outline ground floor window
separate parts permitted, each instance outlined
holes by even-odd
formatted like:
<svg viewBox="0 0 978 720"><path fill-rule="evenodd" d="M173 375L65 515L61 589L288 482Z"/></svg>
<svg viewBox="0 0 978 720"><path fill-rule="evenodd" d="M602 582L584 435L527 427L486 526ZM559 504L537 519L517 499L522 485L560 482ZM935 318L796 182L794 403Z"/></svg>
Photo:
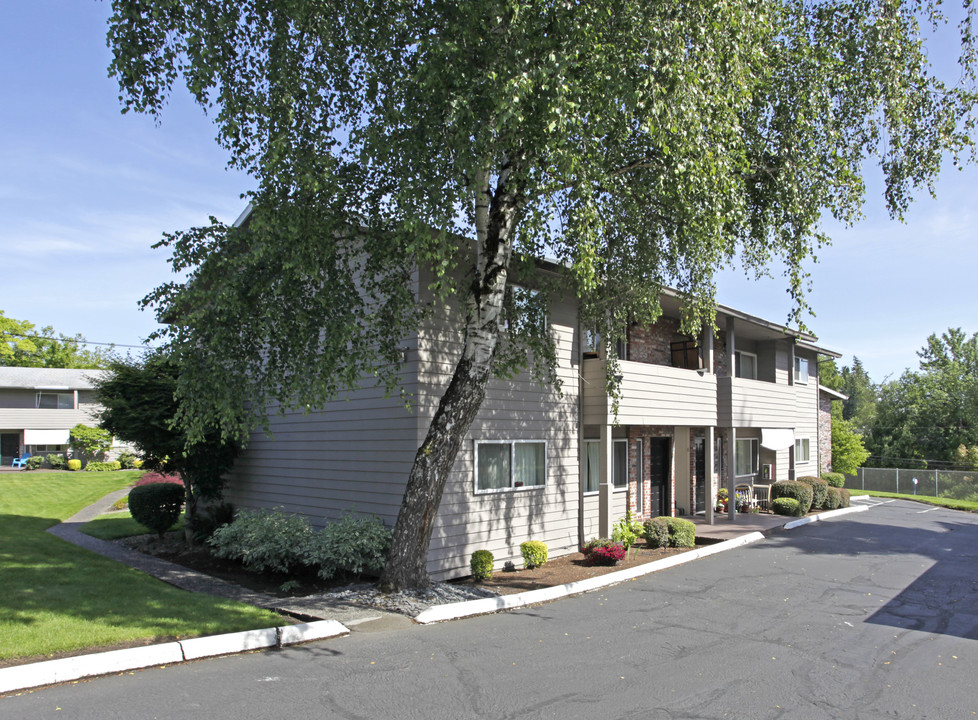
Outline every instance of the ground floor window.
<svg viewBox="0 0 978 720"><path fill-rule="evenodd" d="M61 444L46 444L42 445L36 445L28 446L29 451L34 454L49 453L64 453L67 449L67 445Z"/></svg>
<svg viewBox="0 0 978 720"><path fill-rule="evenodd" d="M758 471L758 440L754 438L736 439L735 452L735 473L738 477L742 476L755 475Z"/></svg>
<svg viewBox="0 0 978 720"><path fill-rule="evenodd" d="M616 489L623 489L627 488L628 480L627 463L628 455L628 440L615 440L613 443L613 484Z"/></svg>
<svg viewBox="0 0 978 720"><path fill-rule="evenodd" d="M600 483L600 440L584 440L584 465L582 469L582 481L585 493L598 492ZM626 489L628 484L628 443L627 439L613 440L612 453L613 468L612 473L612 484L615 489Z"/></svg>
<svg viewBox="0 0 978 720"><path fill-rule="evenodd" d="M795 462L797 463L810 462L810 438L799 438L795 440Z"/></svg>
<svg viewBox="0 0 978 720"><path fill-rule="evenodd" d="M498 441L476 442L475 446L476 492L487 492L545 485L546 475L546 443L542 441Z"/></svg>

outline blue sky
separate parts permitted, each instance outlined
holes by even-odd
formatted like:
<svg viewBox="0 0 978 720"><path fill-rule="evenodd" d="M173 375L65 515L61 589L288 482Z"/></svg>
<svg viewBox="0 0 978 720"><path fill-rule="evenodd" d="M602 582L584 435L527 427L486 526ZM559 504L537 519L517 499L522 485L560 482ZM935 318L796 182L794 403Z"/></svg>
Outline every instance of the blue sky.
<svg viewBox="0 0 978 720"><path fill-rule="evenodd" d="M251 187L247 178L225 169L227 155L214 143L215 128L195 105L178 93L157 127L149 117L120 113L117 85L105 73L110 56L104 42L108 3L83 0L11 0L0 4L0 98L0 308L6 315L67 334L82 333L90 340L137 346L156 327L152 314L138 310L138 299L171 277L166 253L149 247L167 232L205 223L209 215L231 222L245 206L239 196ZM805 321L824 345L844 353L843 364L858 355L876 382L918 365L916 353L930 333L961 326L968 334L978 331L978 285L975 281L978 233L978 169L969 165L963 173L948 167L940 182L936 202L924 194L911 209L906 224L890 221L882 207L877 176L871 177L865 220L854 228L827 227L834 244L819 251L819 262L808 268L814 284L809 300L816 315ZM719 302L777 322L785 322L791 305L781 275L754 282L735 269L719 276Z"/></svg>

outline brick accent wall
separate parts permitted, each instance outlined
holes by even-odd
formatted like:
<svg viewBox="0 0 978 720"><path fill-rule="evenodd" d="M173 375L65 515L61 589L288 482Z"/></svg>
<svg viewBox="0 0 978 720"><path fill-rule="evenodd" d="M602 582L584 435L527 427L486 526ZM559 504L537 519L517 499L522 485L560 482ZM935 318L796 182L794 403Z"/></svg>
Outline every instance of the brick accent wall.
<svg viewBox="0 0 978 720"><path fill-rule="evenodd" d="M818 422L818 444L820 464L820 472L826 472L831 470L832 456L831 422L831 399L823 393L819 393L819 399Z"/></svg>
<svg viewBox="0 0 978 720"><path fill-rule="evenodd" d="M650 455L651 443L646 439L656 437L666 437L672 440L674 455L676 452L673 428L664 426L630 426L628 432L629 475L628 506L634 517L642 519L651 517ZM637 505L637 486L639 475L639 471L636 440L642 439L643 457L641 458L644 480L643 503L641 509ZM671 515L675 515L675 477L674 472L670 478ZM681 461L682 455L676 453L676 463Z"/></svg>
<svg viewBox="0 0 978 720"><path fill-rule="evenodd" d="M714 374L718 377L726 377L728 372L727 366L726 337L726 332L718 332L714 338Z"/></svg>
<svg viewBox="0 0 978 720"><path fill-rule="evenodd" d="M679 334L679 322L670 318L661 317L656 323L650 326L633 325L629 328L628 337L628 360L652 364L672 366L670 343L684 337Z"/></svg>

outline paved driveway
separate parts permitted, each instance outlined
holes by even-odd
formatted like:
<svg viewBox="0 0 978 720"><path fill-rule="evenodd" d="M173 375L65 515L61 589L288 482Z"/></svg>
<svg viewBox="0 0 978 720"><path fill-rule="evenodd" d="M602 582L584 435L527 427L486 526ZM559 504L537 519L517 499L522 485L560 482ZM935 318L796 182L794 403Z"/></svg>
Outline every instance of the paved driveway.
<svg viewBox="0 0 978 720"><path fill-rule="evenodd" d="M761 542L601 591L520 611L392 632L362 633L294 649L198 662L58 687L0 700L0 718L152 718L156 717L245 718L744 718L861 718L970 718L978 711L978 593L978 516L895 501L833 521L815 523Z"/></svg>

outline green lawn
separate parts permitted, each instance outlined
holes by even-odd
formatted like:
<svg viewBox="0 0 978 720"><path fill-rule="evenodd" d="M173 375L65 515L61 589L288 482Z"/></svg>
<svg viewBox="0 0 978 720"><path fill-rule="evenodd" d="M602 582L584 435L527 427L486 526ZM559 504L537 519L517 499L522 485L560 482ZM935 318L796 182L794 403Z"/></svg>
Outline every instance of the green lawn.
<svg viewBox="0 0 978 720"><path fill-rule="evenodd" d="M851 495L869 495L875 497L899 499L911 500L927 504L944 507L951 509L973 512L978 512L978 502L940 497L875 491L854 489L850 489Z"/></svg>
<svg viewBox="0 0 978 720"><path fill-rule="evenodd" d="M94 537L105 540L113 540L140 535L144 535L153 532L134 520L128 510L124 510L103 515L87 523L81 528L81 532ZM169 530L182 530L184 526L184 517L182 513L176 524Z"/></svg>
<svg viewBox="0 0 978 720"><path fill-rule="evenodd" d="M78 548L44 531L109 492L128 486L140 475L139 471L102 473L30 472L0 474L0 625L0 659L40 659L60 652L91 648L105 648L126 643L198 636L279 625L283 619L274 613L246 605L183 591L132 569Z"/></svg>

